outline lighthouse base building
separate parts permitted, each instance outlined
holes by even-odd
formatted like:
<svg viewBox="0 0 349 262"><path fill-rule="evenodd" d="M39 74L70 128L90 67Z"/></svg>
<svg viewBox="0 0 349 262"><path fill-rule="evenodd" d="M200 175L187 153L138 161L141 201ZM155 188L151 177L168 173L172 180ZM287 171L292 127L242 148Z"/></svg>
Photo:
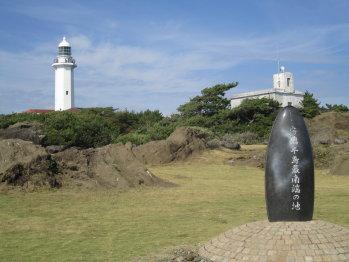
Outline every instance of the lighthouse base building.
<svg viewBox="0 0 349 262"><path fill-rule="evenodd" d="M255 91L237 94L231 97L231 108L239 106L244 99L267 98L273 99L279 102L282 107L289 105L296 107L301 107L301 102L303 101L304 93L299 91L295 91L294 85L293 74L289 72L285 72L285 68L281 67L278 73L273 75L273 88L269 89Z"/></svg>

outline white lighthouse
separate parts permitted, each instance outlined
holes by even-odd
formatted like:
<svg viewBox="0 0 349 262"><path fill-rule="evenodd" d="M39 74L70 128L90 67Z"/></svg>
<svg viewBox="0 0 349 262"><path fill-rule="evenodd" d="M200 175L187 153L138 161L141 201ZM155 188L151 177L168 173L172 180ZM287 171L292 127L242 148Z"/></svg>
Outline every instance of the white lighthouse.
<svg viewBox="0 0 349 262"><path fill-rule="evenodd" d="M55 111L58 111L70 109L74 107L74 68L77 67L75 61L71 55L71 47L64 36L62 41L58 47L58 55L56 59L54 59L54 63L52 65L55 71Z"/></svg>

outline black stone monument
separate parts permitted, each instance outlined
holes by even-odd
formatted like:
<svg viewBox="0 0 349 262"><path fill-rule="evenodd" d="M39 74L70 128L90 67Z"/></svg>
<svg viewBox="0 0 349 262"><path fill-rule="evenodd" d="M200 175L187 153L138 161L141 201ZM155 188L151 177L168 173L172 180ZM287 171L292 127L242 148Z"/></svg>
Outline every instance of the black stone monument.
<svg viewBox="0 0 349 262"><path fill-rule="evenodd" d="M307 221L312 220L314 203L314 168L310 138L303 118L297 109L291 106L287 106L279 112L274 122L269 141L267 153L265 172L265 193L268 218L270 222L279 221Z"/></svg>

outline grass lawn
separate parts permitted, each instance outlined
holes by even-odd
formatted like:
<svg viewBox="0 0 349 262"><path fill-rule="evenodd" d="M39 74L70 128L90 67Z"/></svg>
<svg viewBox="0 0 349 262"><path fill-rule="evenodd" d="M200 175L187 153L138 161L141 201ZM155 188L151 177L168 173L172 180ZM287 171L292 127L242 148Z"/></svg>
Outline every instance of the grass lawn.
<svg viewBox="0 0 349 262"><path fill-rule="evenodd" d="M136 257L162 251L168 247L182 245L197 245L230 228L248 222L266 219L264 196L264 172L258 168L229 166L226 162L229 156L228 151L208 151L191 161L149 168L158 176L176 183L179 187L165 188L143 188L126 192L108 191L80 191L63 190L29 193L13 192L0 194L0 261L87 261L109 261L131 261ZM349 176L345 177L330 176L318 171L316 175L315 219L320 219L339 224L349 228Z"/></svg>

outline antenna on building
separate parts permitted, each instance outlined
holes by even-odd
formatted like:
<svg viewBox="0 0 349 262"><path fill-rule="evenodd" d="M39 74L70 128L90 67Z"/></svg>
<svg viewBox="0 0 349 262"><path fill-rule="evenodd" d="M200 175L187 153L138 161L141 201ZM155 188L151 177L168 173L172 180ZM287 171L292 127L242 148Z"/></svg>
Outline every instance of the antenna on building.
<svg viewBox="0 0 349 262"><path fill-rule="evenodd" d="M279 51L279 44L277 44L277 68L278 84L279 89L280 87L280 66Z"/></svg>
<svg viewBox="0 0 349 262"><path fill-rule="evenodd" d="M280 66L279 51L279 45L277 45L277 73L281 72L280 71Z"/></svg>

